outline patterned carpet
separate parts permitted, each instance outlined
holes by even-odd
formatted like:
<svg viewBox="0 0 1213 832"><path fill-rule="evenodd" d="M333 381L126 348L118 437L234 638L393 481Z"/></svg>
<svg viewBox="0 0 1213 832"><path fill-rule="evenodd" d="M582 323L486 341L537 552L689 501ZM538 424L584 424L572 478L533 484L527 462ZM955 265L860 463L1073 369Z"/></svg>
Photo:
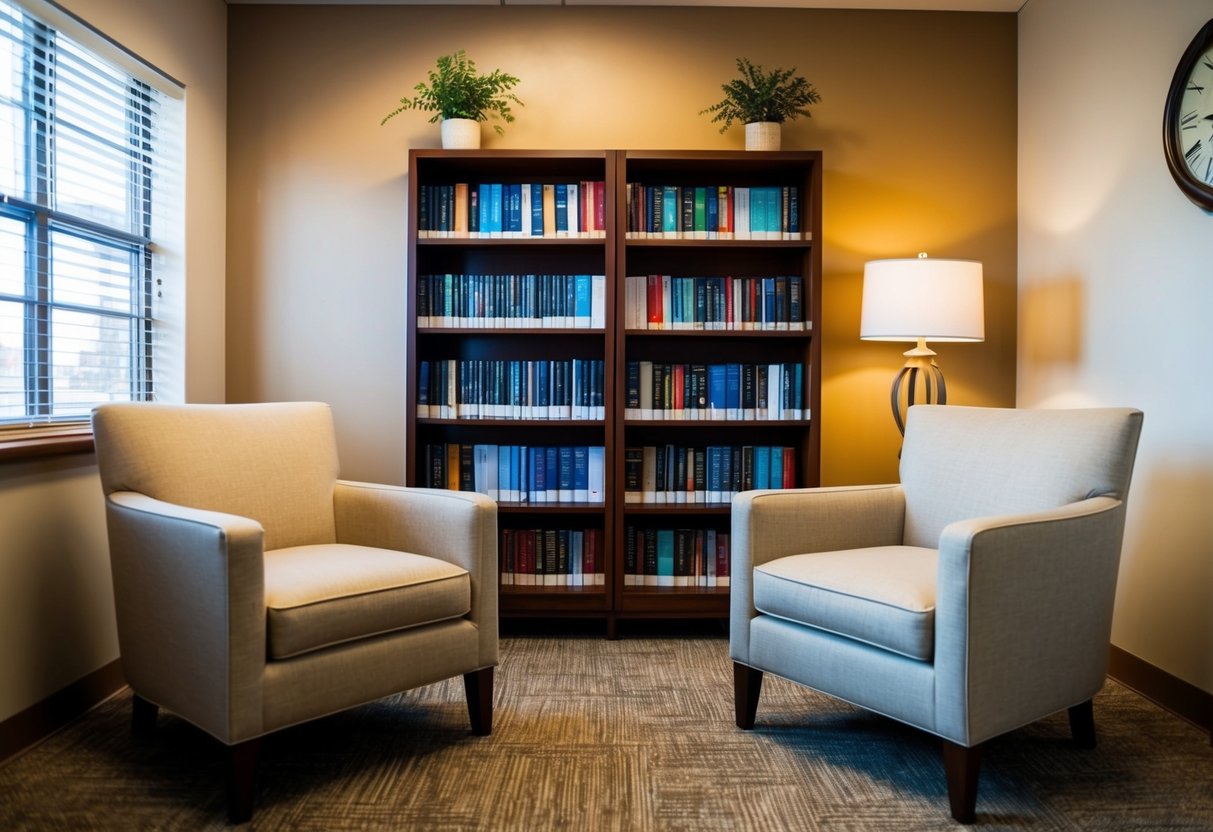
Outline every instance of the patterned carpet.
<svg viewBox="0 0 1213 832"><path fill-rule="evenodd" d="M406 830L921 830L958 828L949 816L938 744L924 735L768 675L754 733L733 727L730 665L725 639L700 635L693 638L505 638L497 680L494 734L481 739L470 736L461 680L424 688L277 734L264 743L252 829L297 830L393 829ZM980 828L1047 830L1213 830L1213 751L1206 735L1112 682L1095 701L1100 743L1093 752L1072 748L1064 713L995 740L986 750L977 809ZM126 690L39 746L0 768L0 830L143 830L224 828L223 759L216 744L174 716L161 712L154 736L137 740L129 734L130 696Z"/></svg>

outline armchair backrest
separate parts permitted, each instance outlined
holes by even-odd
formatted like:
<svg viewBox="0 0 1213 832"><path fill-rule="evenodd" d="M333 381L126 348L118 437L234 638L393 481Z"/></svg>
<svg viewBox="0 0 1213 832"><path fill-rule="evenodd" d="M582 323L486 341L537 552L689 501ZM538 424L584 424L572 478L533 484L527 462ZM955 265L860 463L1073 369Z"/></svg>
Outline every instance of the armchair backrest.
<svg viewBox="0 0 1213 832"><path fill-rule="evenodd" d="M304 403L170 405L147 403L115 403L98 406L93 414L94 437L103 491L107 496L117 491L133 491L173 504L243 516L260 522L265 530L264 548L335 542L333 492L339 469L331 410L325 403Z"/></svg>
<svg viewBox="0 0 1213 832"><path fill-rule="evenodd" d="M906 503L904 544L936 548L943 528L956 520L1039 511L1098 496L1126 499L1142 422L1142 412L1126 408L1032 410L920 405L909 409L900 468Z"/></svg>

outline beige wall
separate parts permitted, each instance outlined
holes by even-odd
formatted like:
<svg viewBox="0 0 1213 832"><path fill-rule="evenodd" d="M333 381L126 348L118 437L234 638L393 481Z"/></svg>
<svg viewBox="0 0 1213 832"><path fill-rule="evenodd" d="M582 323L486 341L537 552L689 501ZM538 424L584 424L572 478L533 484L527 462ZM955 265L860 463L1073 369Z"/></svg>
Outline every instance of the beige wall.
<svg viewBox="0 0 1213 832"><path fill-rule="evenodd" d="M1018 399L1020 406L1134 405L1145 411L1144 429L1134 479L1113 631L1116 646L1213 693L1213 393L1207 359L1213 354L1213 215L1199 210L1175 187L1164 162L1161 138L1162 107L1178 59L1201 26L1213 16L1211 0L1052 0L1029 3L1020 15L1019 252L1020 333Z"/></svg>
<svg viewBox="0 0 1213 832"><path fill-rule="evenodd" d="M31 462L0 463L0 666L0 720L6 719L118 657L101 492L92 455L78 455ZM187 85L186 255L185 318L184 394L193 401L221 401L224 393L224 300L226 57L226 5L220 0L59 0L60 4Z"/></svg>
<svg viewBox="0 0 1213 832"><path fill-rule="evenodd" d="M438 55L464 47L483 70L499 66L523 78L517 94L527 103L502 139L485 130L487 148L740 148L741 129L722 135L697 111L717 100L738 55L772 66L797 66L824 95L812 117L785 128L784 147L824 149L824 255L823 480L832 484L895 479L899 438L888 410L888 387L906 346L858 341L859 295L864 260L916 253L979 259L987 266L987 342L975 345L945 345L939 350L955 403L1011 405L1015 397L1015 25L1014 15L717 9L482 7L475 8L238 6L230 8L227 393L229 400L320 399L334 404L346 476L397 482L403 480L406 153L409 146L436 147L438 130L420 113L406 113L380 128L379 120L429 69Z"/></svg>

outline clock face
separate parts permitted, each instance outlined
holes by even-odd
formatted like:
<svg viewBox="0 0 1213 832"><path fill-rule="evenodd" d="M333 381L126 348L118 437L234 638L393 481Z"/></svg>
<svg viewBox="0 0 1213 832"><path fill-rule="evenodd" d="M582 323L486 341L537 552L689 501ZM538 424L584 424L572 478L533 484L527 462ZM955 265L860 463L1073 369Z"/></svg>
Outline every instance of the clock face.
<svg viewBox="0 0 1213 832"><path fill-rule="evenodd" d="M1166 100L1164 111L1164 150L1168 167L1177 185L1191 201L1208 211L1213 211L1213 20L1209 20L1197 34L1179 61Z"/></svg>
<svg viewBox="0 0 1213 832"><path fill-rule="evenodd" d="M1198 180L1213 187L1213 46L1198 57L1186 80L1179 109L1177 125L1180 149L1185 165Z"/></svg>

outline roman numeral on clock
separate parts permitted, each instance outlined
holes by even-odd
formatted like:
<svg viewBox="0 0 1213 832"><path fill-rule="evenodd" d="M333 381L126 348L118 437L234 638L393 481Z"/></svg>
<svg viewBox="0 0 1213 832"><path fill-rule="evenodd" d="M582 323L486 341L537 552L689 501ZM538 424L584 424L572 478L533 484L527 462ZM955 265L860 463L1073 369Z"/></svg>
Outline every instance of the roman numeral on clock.
<svg viewBox="0 0 1213 832"><path fill-rule="evenodd" d="M1184 154L1186 160L1188 161L1189 165L1193 164L1202 154L1203 150L1201 141L1197 140Z"/></svg>

